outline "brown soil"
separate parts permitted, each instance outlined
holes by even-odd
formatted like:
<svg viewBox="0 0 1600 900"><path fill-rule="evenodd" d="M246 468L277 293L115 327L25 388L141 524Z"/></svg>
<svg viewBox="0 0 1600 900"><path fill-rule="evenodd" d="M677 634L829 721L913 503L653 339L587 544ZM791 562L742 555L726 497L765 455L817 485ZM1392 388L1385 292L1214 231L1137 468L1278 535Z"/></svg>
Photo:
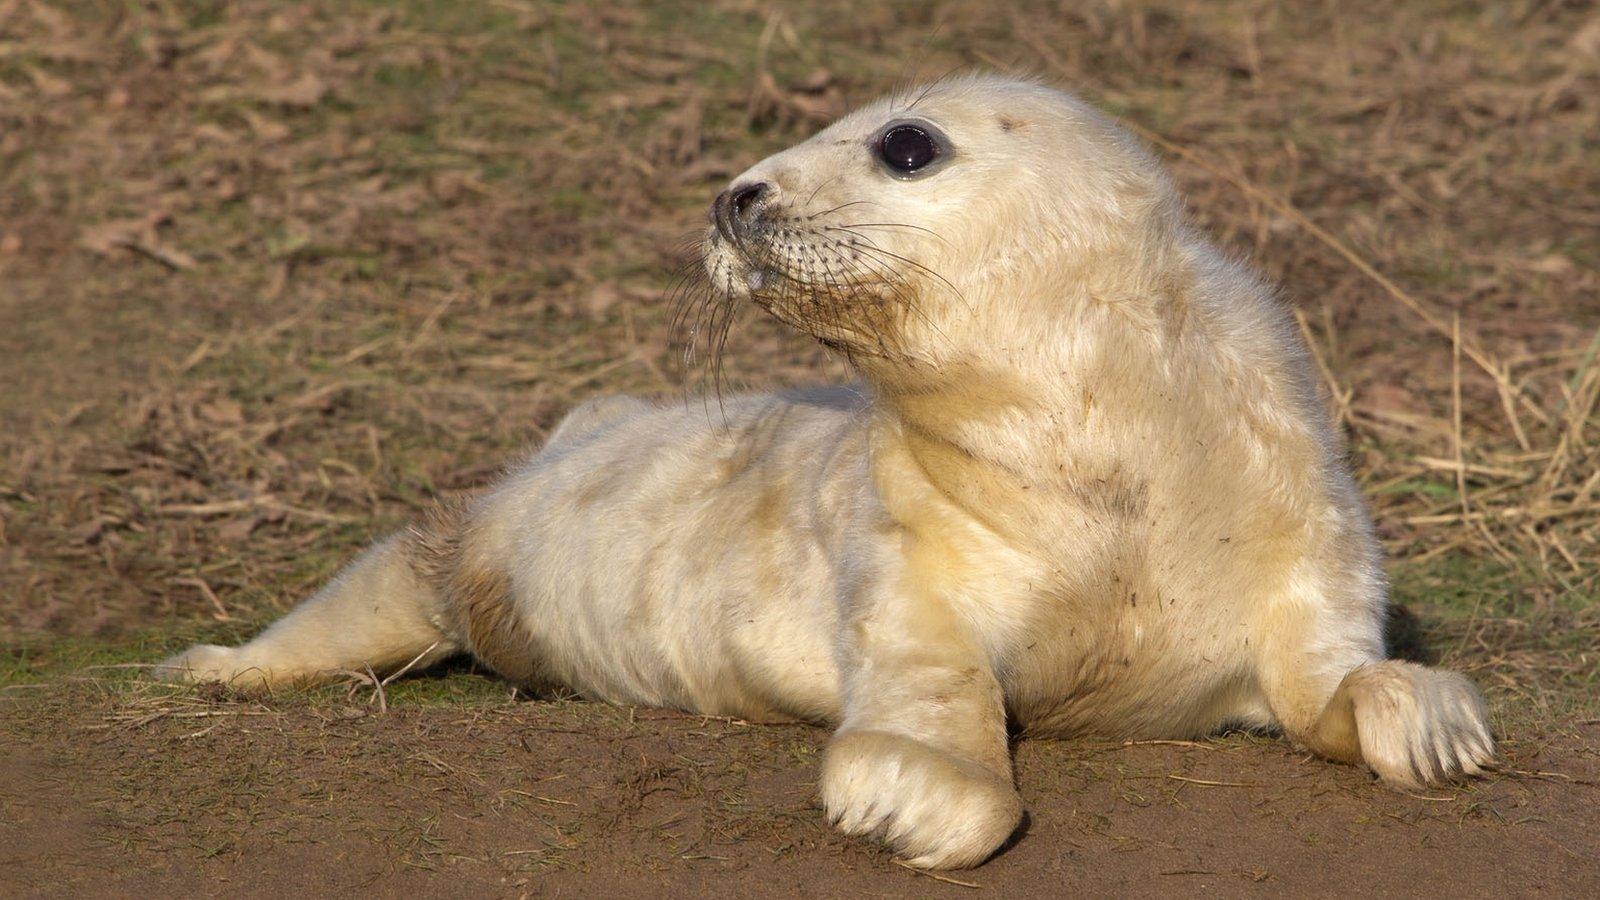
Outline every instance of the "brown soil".
<svg viewBox="0 0 1600 900"><path fill-rule="evenodd" d="M813 783L826 732L803 726L762 726L573 702L502 702L465 708L374 710L344 703L277 705L193 700L88 706L66 736L54 702L13 702L15 748L0 763L0 870L10 893L29 895L283 895L793 896L1058 895L1119 896L1198 891L1220 896L1594 896L1600 889L1600 834L1593 822L1600 791L1600 723L1589 723L1546 745L1508 744L1508 773L1466 786L1406 795L1380 786L1362 771L1316 761L1280 742L1239 735L1214 742L1126 746L1023 740L1015 751L1028 820L1013 845L982 868L933 877L897 866L883 851L831 833L818 810Z"/></svg>

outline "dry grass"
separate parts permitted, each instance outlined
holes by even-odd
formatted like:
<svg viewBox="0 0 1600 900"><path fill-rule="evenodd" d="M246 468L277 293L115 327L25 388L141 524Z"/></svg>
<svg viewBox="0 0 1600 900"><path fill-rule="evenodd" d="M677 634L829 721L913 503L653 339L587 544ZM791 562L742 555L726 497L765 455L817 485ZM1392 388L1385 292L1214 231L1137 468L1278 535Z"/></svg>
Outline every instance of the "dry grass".
<svg viewBox="0 0 1600 900"><path fill-rule="evenodd" d="M398 526L430 497L480 485L578 399L603 391L697 392L706 376L673 351L662 294L707 200L732 173L886 87L973 64L1031 71L1072 87L1126 119L1169 157L1202 224L1278 279L1312 345L1395 565L1398 595L1416 610L1417 649L1470 669L1501 698L1500 713L1548 724L1594 714L1600 631L1600 275L1600 17L1588 3L1279 5L1250 2L932 3L767 5L484 3L70 3L0 0L0 637L16 649L7 680L25 682L79 663L144 658L199 633L233 638L302 597L364 541ZM764 386L842 376L842 366L805 341L748 314L728 344L728 380Z"/></svg>

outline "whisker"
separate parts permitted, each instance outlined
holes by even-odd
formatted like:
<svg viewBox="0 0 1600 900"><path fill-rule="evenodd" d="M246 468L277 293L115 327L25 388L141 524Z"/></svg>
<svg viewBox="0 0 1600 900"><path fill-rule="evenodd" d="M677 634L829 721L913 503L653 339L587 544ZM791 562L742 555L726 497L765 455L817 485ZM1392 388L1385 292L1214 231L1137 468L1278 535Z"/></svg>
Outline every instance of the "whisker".
<svg viewBox="0 0 1600 900"><path fill-rule="evenodd" d="M916 261L884 249L870 242L868 237L857 235L870 243L865 249L869 252L890 258L925 274L939 281L953 293L963 304L967 305L969 310L972 308L962 293L953 283L936 271Z"/></svg>
<svg viewBox="0 0 1600 900"><path fill-rule="evenodd" d="M813 220L856 205L865 205L873 203L873 201L863 200L856 200L843 203L831 208L808 214L808 220Z"/></svg>
<svg viewBox="0 0 1600 900"><path fill-rule="evenodd" d="M948 335L922 308L914 296L901 285L897 279L892 279L892 269L887 277L879 273L879 280L887 285L895 305L918 319L954 353L955 345ZM861 266L870 263L887 269L887 264L882 261L868 257L860 260Z"/></svg>
<svg viewBox="0 0 1600 900"><path fill-rule="evenodd" d="M912 102L905 107L906 112L912 110L933 91L953 76L957 72L964 68L964 64L954 66L949 69L940 77L929 82Z"/></svg>
<svg viewBox="0 0 1600 900"><path fill-rule="evenodd" d="M824 226L825 230L843 230L848 231L855 228L901 228L923 232L939 240L948 246L949 242L936 232L924 227L903 223L881 223L869 222L867 223L852 223L829 226Z"/></svg>
<svg viewBox="0 0 1600 900"><path fill-rule="evenodd" d="M840 173L822 182L811 192L803 206L808 206L815 198L822 188L842 177L844 173Z"/></svg>

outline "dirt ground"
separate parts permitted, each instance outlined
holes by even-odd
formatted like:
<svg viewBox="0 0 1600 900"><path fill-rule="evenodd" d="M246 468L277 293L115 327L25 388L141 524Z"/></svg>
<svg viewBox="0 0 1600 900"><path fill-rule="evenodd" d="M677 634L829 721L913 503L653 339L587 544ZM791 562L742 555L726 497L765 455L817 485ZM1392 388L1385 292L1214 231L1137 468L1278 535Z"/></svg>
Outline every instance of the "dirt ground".
<svg viewBox="0 0 1600 900"><path fill-rule="evenodd" d="M615 2L0 0L0 896L211 894L781 895L1018 893L1597 896L1600 886L1600 167L1600 10L1592 1L1267 3L1256 0L1126 0L893 3ZM1132 125L1169 161L1201 225L1279 282L1307 337L1392 562L1395 652L1465 670L1485 689L1506 756L1502 770L1484 781L1408 796L1262 735L1140 746L1022 740L1015 755L1029 822L1011 847L979 870L932 878L825 828L812 786L824 733L524 696L467 669L262 699L150 685L138 667L192 640L238 640L295 603L366 542L399 526L433 499L479 487L582 397L621 390L679 397L844 378L842 362L747 310L720 356L673 333L668 289L713 196L730 175L885 89L971 66L1029 72L1076 90Z"/></svg>
<svg viewBox="0 0 1600 900"><path fill-rule="evenodd" d="M1242 737L1207 743L1131 747L1040 741L1018 744L1018 777L1030 817L1012 847L978 870L931 876L897 866L885 853L833 834L822 821L812 782L826 733L810 727L757 726L585 704L481 701L448 709L391 708L385 715L357 705L176 705L160 718L118 716L87 735L37 734L0 763L0 859L12 892L81 896L183 894L288 895L795 896L965 895L975 890L1046 896L1117 896L1199 892L1220 896L1594 896L1600 889L1600 833L1593 827L1600 782L1600 723L1587 723L1556 744L1510 744L1508 764L1520 772L1466 788L1407 795L1376 786L1364 773L1315 761L1281 743Z"/></svg>

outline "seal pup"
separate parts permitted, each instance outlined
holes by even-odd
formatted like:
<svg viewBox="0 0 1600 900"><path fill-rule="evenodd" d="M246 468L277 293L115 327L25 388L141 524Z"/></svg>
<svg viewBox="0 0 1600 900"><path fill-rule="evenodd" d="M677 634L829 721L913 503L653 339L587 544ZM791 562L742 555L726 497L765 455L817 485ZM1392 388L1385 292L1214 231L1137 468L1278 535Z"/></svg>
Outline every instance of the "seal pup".
<svg viewBox="0 0 1600 900"><path fill-rule="evenodd" d="M752 303L850 357L861 385L731 398L719 416L696 404L609 397L576 408L534 456L483 494L372 547L319 592L243 647L197 646L167 662L172 677L252 687L315 679L339 669L420 667L464 651L521 685L563 685L591 698L757 720L796 719L836 724L819 776L827 818L846 833L876 836L917 867L978 865L1012 834L1022 815L1008 748L1008 721L1025 734L1191 739L1231 726L1274 728L1325 758L1366 765L1389 784L1410 788L1480 771L1495 755L1482 699L1462 675L1384 658L1385 594L1378 546L1296 331L1270 289L1186 223L1177 192L1155 159L1124 130L1078 99L1028 80L958 77L873 103L738 176L713 204L703 267L718 302Z"/></svg>

